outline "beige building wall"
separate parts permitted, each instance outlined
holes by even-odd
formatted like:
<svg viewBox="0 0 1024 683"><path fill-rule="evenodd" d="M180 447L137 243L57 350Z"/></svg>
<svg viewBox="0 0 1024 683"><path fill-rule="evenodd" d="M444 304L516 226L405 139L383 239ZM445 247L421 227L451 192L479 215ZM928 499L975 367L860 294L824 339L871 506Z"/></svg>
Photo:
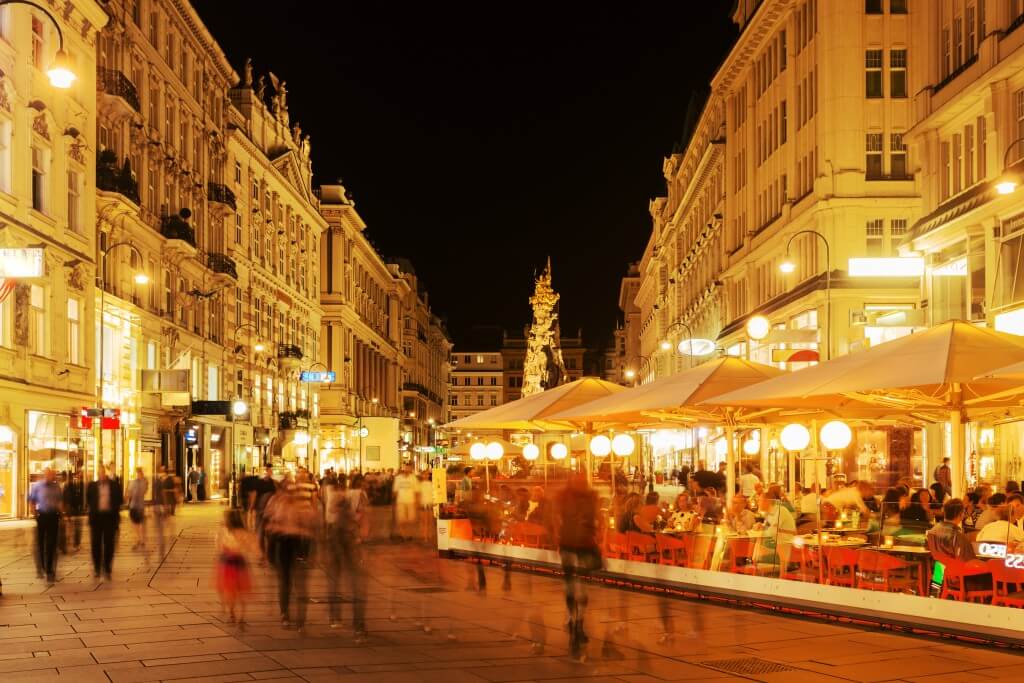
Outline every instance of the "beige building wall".
<svg viewBox="0 0 1024 683"><path fill-rule="evenodd" d="M96 37L108 19L100 5L90 0L72 0L61 13L54 14L78 78L70 89L56 89L45 75L59 47L58 29L44 13L23 5L0 6L0 232L0 248L13 249L43 246L43 277L4 281L0 277L0 518L26 515L25 498L30 483L39 477L44 467L79 471L96 450L92 432L79 429L75 417L83 407L96 405L93 338L95 257Z"/></svg>

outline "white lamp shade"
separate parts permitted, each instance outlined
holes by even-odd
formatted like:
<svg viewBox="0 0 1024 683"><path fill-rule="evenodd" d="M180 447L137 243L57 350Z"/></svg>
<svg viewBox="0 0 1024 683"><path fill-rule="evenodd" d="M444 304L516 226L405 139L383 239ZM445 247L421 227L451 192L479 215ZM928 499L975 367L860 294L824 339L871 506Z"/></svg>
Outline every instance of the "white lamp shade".
<svg viewBox="0 0 1024 683"><path fill-rule="evenodd" d="M760 451L760 441L758 440L749 439L744 442L743 446L743 450L746 455L757 455Z"/></svg>
<svg viewBox="0 0 1024 683"><path fill-rule="evenodd" d="M749 337L754 340L763 340L768 336L771 327L770 322L765 316L759 315L755 315L748 319L746 326L746 330Z"/></svg>
<svg viewBox="0 0 1024 683"><path fill-rule="evenodd" d="M838 420L827 422L821 429L820 434L821 441L827 450L841 450L846 448L850 443L852 439L852 430L847 424Z"/></svg>
<svg viewBox="0 0 1024 683"><path fill-rule="evenodd" d="M793 451L802 451L807 447L810 441L810 434L807 428L801 424L793 423L783 428L780 437L783 446L786 450Z"/></svg>
<svg viewBox="0 0 1024 683"><path fill-rule="evenodd" d="M486 446L480 442L473 443L470 448L470 456L472 460L479 461L486 459Z"/></svg>
<svg viewBox="0 0 1024 683"><path fill-rule="evenodd" d="M591 439L589 446L592 454L596 457L606 457L611 451L612 446L611 441L606 435L597 435Z"/></svg>
<svg viewBox="0 0 1024 683"><path fill-rule="evenodd" d="M528 443L523 448L523 456L526 460L531 461L536 460L539 456L539 447L532 443Z"/></svg>
<svg viewBox="0 0 1024 683"><path fill-rule="evenodd" d="M635 441L630 435L622 433L617 435L612 439L611 444L612 451L619 457L627 457L633 453L635 449Z"/></svg>
<svg viewBox="0 0 1024 683"><path fill-rule="evenodd" d="M554 443L551 447L550 452L551 458L555 460L561 460L568 456L568 450L565 444L561 443Z"/></svg>
<svg viewBox="0 0 1024 683"><path fill-rule="evenodd" d="M486 456L488 460L495 461L500 460L504 454L504 450L502 446L499 442L491 442L486 447Z"/></svg>

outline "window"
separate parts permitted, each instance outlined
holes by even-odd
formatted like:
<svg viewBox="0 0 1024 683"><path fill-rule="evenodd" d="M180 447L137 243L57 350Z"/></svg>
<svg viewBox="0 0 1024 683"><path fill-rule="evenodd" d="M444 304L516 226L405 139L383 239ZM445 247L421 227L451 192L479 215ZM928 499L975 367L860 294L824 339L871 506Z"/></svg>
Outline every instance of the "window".
<svg viewBox="0 0 1024 683"><path fill-rule="evenodd" d="M963 41L963 21L962 17L958 16L953 19L953 60L954 68L958 68L962 65L964 60Z"/></svg>
<svg viewBox="0 0 1024 683"><path fill-rule="evenodd" d="M907 152L902 133L892 133L890 136L890 174L892 178L909 178L907 170Z"/></svg>
<svg viewBox="0 0 1024 683"><path fill-rule="evenodd" d="M490 378L490 385L493 386L497 385L497 378L493 376L491 377Z"/></svg>
<svg viewBox="0 0 1024 683"><path fill-rule="evenodd" d="M977 153L977 173L976 177L980 181L985 179L987 175L986 162L986 124L984 116L977 118L976 123L977 143L976 147Z"/></svg>
<svg viewBox="0 0 1024 683"><path fill-rule="evenodd" d="M81 306L80 301L76 298L72 297L67 300L67 350L66 359L68 363L75 365L81 365Z"/></svg>
<svg viewBox="0 0 1024 683"><path fill-rule="evenodd" d="M492 406L496 406L497 404L497 396L495 395L491 395L490 398L490 405Z"/></svg>
<svg viewBox="0 0 1024 683"><path fill-rule="evenodd" d="M779 38L779 72L785 71L787 64L787 54L786 31L781 31Z"/></svg>
<svg viewBox="0 0 1024 683"><path fill-rule="evenodd" d="M149 41L154 47L158 47L159 29L159 13L155 11L151 11L149 18Z"/></svg>
<svg viewBox="0 0 1024 683"><path fill-rule="evenodd" d="M883 14L883 0L865 0L865 14Z"/></svg>
<svg viewBox="0 0 1024 683"><path fill-rule="evenodd" d="M866 226L866 254L870 257L878 257L883 255L885 251L884 246L884 221L881 219L868 220Z"/></svg>
<svg viewBox="0 0 1024 683"><path fill-rule="evenodd" d="M484 379L481 375L476 378L476 384L481 387L484 383Z"/></svg>
<svg viewBox="0 0 1024 683"><path fill-rule="evenodd" d="M0 300L0 346L11 346L12 314L13 305L12 302L13 297L10 294ZM0 8L0 12L4 11Z"/></svg>
<svg viewBox="0 0 1024 683"><path fill-rule="evenodd" d="M975 156L975 140L973 126L966 126L963 139L964 147L964 181L965 187L969 187L974 184Z"/></svg>
<svg viewBox="0 0 1024 683"><path fill-rule="evenodd" d="M967 32L966 45L966 57L969 61L976 55L976 34L975 11L975 7L966 7L966 28Z"/></svg>
<svg viewBox="0 0 1024 683"><path fill-rule="evenodd" d="M485 357L482 355L477 355L476 358L476 363L479 364L483 364L487 361L485 361Z"/></svg>
<svg viewBox="0 0 1024 683"><path fill-rule="evenodd" d="M948 142L942 142L940 149L940 163L941 167L940 184L940 195L943 200L947 199L950 195L950 180L951 176L950 169L950 146Z"/></svg>
<svg viewBox="0 0 1024 683"><path fill-rule="evenodd" d="M942 41L943 59L942 64L943 68L942 75L947 76L951 73L952 69L951 44L950 41L950 32L948 27L942 29Z"/></svg>
<svg viewBox="0 0 1024 683"><path fill-rule="evenodd" d="M906 49L892 49L890 53L890 97L897 98L907 98L907 74L906 70L907 60L907 53Z"/></svg>
<svg viewBox="0 0 1024 683"><path fill-rule="evenodd" d="M32 353L39 356L48 356L48 345L46 321L46 292L41 286L31 285L30 296L30 326L31 344L30 348Z"/></svg>
<svg viewBox="0 0 1024 683"><path fill-rule="evenodd" d="M904 218L900 219L892 219L890 223L890 233L893 243L897 243L907 234L908 226L908 220Z"/></svg>
<svg viewBox="0 0 1024 683"><path fill-rule="evenodd" d="M867 179L879 179L883 177L882 151L882 133L866 133L866 175Z"/></svg>
<svg viewBox="0 0 1024 683"><path fill-rule="evenodd" d="M890 0L890 14L907 14L907 0Z"/></svg>
<svg viewBox="0 0 1024 683"><path fill-rule="evenodd" d="M49 151L37 146L33 145L31 149L32 163L32 208L40 212L45 212L46 208L47 183L49 163Z"/></svg>
<svg viewBox="0 0 1024 683"><path fill-rule="evenodd" d="M235 181L236 185L240 185L242 181L242 170L240 162L236 161L235 164Z"/></svg>
<svg viewBox="0 0 1024 683"><path fill-rule="evenodd" d="M483 394L479 394L478 396L477 394L477 406L481 406L480 407L484 406L484 396Z"/></svg>
<svg viewBox="0 0 1024 683"><path fill-rule="evenodd" d="M883 97L882 81L882 55L883 51L879 49L866 50L865 66L866 70L866 98L879 98Z"/></svg>
<svg viewBox="0 0 1024 683"><path fill-rule="evenodd" d="M11 137L12 131L12 124L10 120L0 118L0 191L8 193L11 193L12 163Z"/></svg>
<svg viewBox="0 0 1024 683"><path fill-rule="evenodd" d="M786 144L788 136L787 132L788 124L787 106L785 100L780 102L779 117L779 144Z"/></svg>
<svg viewBox="0 0 1024 683"><path fill-rule="evenodd" d="M81 174L74 170L69 170L67 174L67 191L68 213L67 217L68 229L76 233L82 233L83 229L81 217Z"/></svg>
<svg viewBox="0 0 1024 683"><path fill-rule="evenodd" d="M44 23L33 14L31 21L32 35L32 54L31 52L32 63L35 68L42 70L45 66L45 55L44 42L45 44Z"/></svg>
<svg viewBox="0 0 1024 683"><path fill-rule="evenodd" d="M954 133L952 141L952 155L951 164L953 180L952 181L952 190L953 194L957 194L963 189L962 180L962 136Z"/></svg>
<svg viewBox="0 0 1024 683"><path fill-rule="evenodd" d="M243 231L242 220L241 212L235 212L235 244L241 245L242 241L242 235Z"/></svg>

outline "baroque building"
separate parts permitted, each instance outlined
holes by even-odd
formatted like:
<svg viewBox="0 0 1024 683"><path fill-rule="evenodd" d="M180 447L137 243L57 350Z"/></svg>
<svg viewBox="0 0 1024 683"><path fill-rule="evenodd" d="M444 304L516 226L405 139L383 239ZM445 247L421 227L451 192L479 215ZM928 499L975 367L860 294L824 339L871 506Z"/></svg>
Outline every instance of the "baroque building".
<svg viewBox="0 0 1024 683"><path fill-rule="evenodd" d="M94 279L96 275L95 239L96 61L96 35L108 20L102 6L91 0L71 0L50 18L38 9L23 5L0 5L0 519L27 514L25 499L29 486L48 467L63 471L78 470L92 460L96 449L95 432L81 429L77 418L83 407L95 406L94 339ZM77 78L70 89L57 89L46 77L62 40Z"/></svg>

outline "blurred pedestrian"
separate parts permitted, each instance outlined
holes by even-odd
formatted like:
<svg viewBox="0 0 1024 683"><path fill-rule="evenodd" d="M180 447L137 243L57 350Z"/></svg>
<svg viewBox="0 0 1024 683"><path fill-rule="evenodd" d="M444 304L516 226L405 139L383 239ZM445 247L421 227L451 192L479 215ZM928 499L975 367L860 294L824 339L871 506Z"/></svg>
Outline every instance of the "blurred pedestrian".
<svg viewBox="0 0 1024 683"><path fill-rule="evenodd" d="M33 483L28 495L29 510L36 516L37 574L41 579L44 574L48 583L54 583L56 579L56 554L63 495L60 486L56 480L56 472L51 468L46 468L41 479Z"/></svg>
<svg viewBox="0 0 1024 683"><path fill-rule="evenodd" d="M194 503L199 501L198 500L199 473L195 467L191 467L186 478L186 483L188 487L188 496L187 500Z"/></svg>
<svg viewBox="0 0 1024 683"><path fill-rule="evenodd" d="M130 519L136 532L136 542L133 546L133 550L141 548L145 550L146 546L145 525L145 497L149 485L142 468L138 467L136 471L136 478L129 483L126 493Z"/></svg>
<svg viewBox="0 0 1024 683"><path fill-rule="evenodd" d="M300 631L304 631L306 614L308 566L312 550L312 542L318 517L314 499L300 486L290 485L273 496L266 511L268 518L265 523L272 538L279 586L279 605L283 627L288 628L293 626ZM293 596L295 605L295 617L293 622L291 608Z"/></svg>
<svg viewBox="0 0 1024 683"><path fill-rule="evenodd" d="M416 505L419 485L411 470L411 466L405 465L397 476L393 480L391 487L393 494L395 518L395 535L401 540L412 540L413 536L412 528L417 520L417 509Z"/></svg>
<svg viewBox="0 0 1024 683"><path fill-rule="evenodd" d="M216 587L222 603L222 608L228 612L230 622L235 624L236 618L240 628L244 628L245 606L245 596L251 592L252 585L246 555L250 550L253 543L245 527L243 518L239 510L230 510L225 513L224 524L219 533L217 541L218 553Z"/></svg>
<svg viewBox="0 0 1024 683"><path fill-rule="evenodd" d="M356 642L361 643L366 641L365 607L366 595L365 571L362 549L361 519L356 506L364 508L365 493L360 489L356 490L357 495L350 497L346 490L346 479L344 475L338 475L336 482L326 493L328 564L328 580L330 628L338 628L341 623L341 590L343 577L347 577L350 585L353 610L353 628Z"/></svg>
<svg viewBox="0 0 1024 683"><path fill-rule="evenodd" d="M603 566L598 538L598 496L588 485L583 474L573 473L556 500L556 512L558 516L559 546L565 584L565 596L569 619L570 647L570 657L581 662L586 659L585 648L588 639L584 627L587 597L584 579L591 573Z"/></svg>
<svg viewBox="0 0 1024 683"><path fill-rule="evenodd" d="M419 513L421 522L421 538L424 543L429 543L433 537L434 527L434 493L431 472L428 470L421 473L419 479L418 502Z"/></svg>
<svg viewBox="0 0 1024 683"><path fill-rule="evenodd" d="M70 546L76 552L80 549L81 541L81 517L84 507L84 494L82 477L80 472L73 472L63 490L63 507L62 512L65 541L65 553Z"/></svg>
<svg viewBox="0 0 1024 683"><path fill-rule="evenodd" d="M89 483L86 494L90 532L90 543L95 577L100 577L101 569L105 579L111 580L113 558L120 517L120 509L123 502L123 492L119 482L108 475L107 466L99 467L97 480Z"/></svg>
<svg viewBox="0 0 1024 683"><path fill-rule="evenodd" d="M175 515L179 492L179 480L174 473L168 473L162 482L163 486L163 502L167 513L171 516ZM165 471L165 468L161 468Z"/></svg>

